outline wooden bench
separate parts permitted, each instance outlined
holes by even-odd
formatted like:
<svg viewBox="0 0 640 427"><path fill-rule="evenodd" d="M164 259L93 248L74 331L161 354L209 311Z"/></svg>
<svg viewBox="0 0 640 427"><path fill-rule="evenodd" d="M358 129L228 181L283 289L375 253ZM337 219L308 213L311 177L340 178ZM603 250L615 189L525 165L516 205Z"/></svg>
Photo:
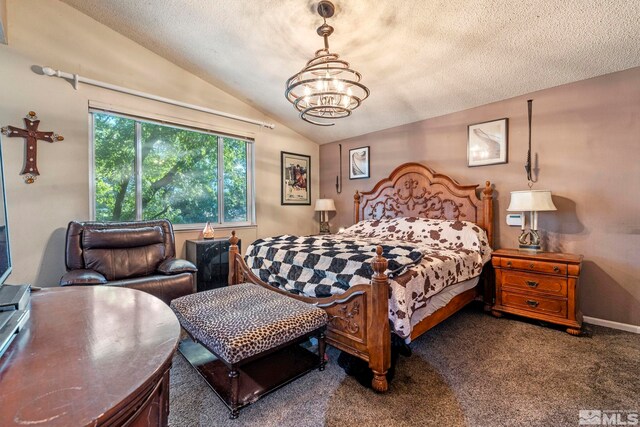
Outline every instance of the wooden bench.
<svg viewBox="0 0 640 427"><path fill-rule="evenodd" d="M316 368L324 370L325 332L327 316L325 311L310 304L293 299L253 284L244 283L185 296L172 301L171 306L184 329L195 342L182 341L180 351L201 374L230 410L230 418L237 418L239 409L250 404L272 391ZM299 344L313 336L317 337L317 355Z"/></svg>

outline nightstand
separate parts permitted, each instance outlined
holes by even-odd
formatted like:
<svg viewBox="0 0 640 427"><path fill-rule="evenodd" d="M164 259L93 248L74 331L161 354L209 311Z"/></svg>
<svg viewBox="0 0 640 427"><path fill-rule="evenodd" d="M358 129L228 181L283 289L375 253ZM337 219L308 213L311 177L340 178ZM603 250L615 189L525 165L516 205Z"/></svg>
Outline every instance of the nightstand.
<svg viewBox="0 0 640 427"><path fill-rule="evenodd" d="M227 285L228 275L228 266L229 238L218 238L220 239L200 240L186 240L186 259L195 264L198 270L196 274L196 286L197 292L213 289ZM237 243L240 250L241 240Z"/></svg>
<svg viewBox="0 0 640 427"><path fill-rule="evenodd" d="M501 317L503 313L509 313L560 325L567 327L567 333L579 336L582 323L582 315L578 306L578 284L583 256L578 255L548 252L530 252L513 249L499 249L492 253L492 264L495 270L495 303L492 309L492 314L497 317Z"/></svg>

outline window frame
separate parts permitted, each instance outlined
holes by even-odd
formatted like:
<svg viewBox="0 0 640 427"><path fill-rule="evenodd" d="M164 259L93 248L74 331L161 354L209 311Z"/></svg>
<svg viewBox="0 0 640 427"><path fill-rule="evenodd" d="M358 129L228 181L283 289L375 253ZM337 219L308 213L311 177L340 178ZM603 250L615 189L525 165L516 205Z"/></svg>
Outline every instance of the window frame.
<svg viewBox="0 0 640 427"><path fill-rule="evenodd" d="M95 114L105 114L120 117L134 121L135 131L135 160L134 171L136 184L135 188L136 208L136 221L143 220L142 203L142 175L141 141L142 137L142 123L146 123L195 132L216 136L217 140L217 163L218 175L217 180L218 190L217 194L218 200L218 222L210 222L214 228L229 228L256 227L255 214L255 176L254 172L255 158L254 139L229 133L162 120L155 119L114 111L89 107L89 169L90 217L91 221L96 221L96 196L95 131ZM247 191L246 199L247 207L247 221L224 222L224 138L229 138L246 142L247 175L246 173ZM206 223L178 224L173 224L174 230L198 230L203 228Z"/></svg>

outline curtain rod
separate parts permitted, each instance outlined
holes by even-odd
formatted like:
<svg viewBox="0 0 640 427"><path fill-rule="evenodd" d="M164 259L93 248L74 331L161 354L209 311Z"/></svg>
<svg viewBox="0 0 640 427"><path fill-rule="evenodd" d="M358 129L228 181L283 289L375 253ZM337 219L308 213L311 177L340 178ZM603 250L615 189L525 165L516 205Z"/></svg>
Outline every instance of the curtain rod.
<svg viewBox="0 0 640 427"><path fill-rule="evenodd" d="M82 83L144 98L197 111L203 112L214 115L255 125L271 129L275 128L275 124L260 121L215 110L180 101L162 97L140 91L135 90L88 78L75 74L64 72L47 67L42 67L43 73L48 76L61 78L71 80L75 89L77 90L78 83Z"/></svg>

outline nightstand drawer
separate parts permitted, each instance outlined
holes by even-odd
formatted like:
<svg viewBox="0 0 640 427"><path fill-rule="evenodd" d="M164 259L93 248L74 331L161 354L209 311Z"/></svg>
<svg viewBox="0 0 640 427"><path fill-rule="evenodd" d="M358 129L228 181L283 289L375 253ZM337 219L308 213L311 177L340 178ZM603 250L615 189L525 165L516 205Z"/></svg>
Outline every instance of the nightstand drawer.
<svg viewBox="0 0 640 427"><path fill-rule="evenodd" d="M540 261L501 258L500 267L507 269L514 269L538 272L562 275L567 276L567 265L563 263L559 263Z"/></svg>
<svg viewBox="0 0 640 427"><path fill-rule="evenodd" d="M565 300L546 298L539 296L527 295L518 293L514 293L506 291L502 291L502 306L509 307L562 318L567 318L567 301Z"/></svg>
<svg viewBox="0 0 640 427"><path fill-rule="evenodd" d="M548 294L560 297L567 297L567 279L560 277L548 276L537 274L531 274L512 271L504 271L502 275L502 288L508 290L514 290L523 292L540 293Z"/></svg>

